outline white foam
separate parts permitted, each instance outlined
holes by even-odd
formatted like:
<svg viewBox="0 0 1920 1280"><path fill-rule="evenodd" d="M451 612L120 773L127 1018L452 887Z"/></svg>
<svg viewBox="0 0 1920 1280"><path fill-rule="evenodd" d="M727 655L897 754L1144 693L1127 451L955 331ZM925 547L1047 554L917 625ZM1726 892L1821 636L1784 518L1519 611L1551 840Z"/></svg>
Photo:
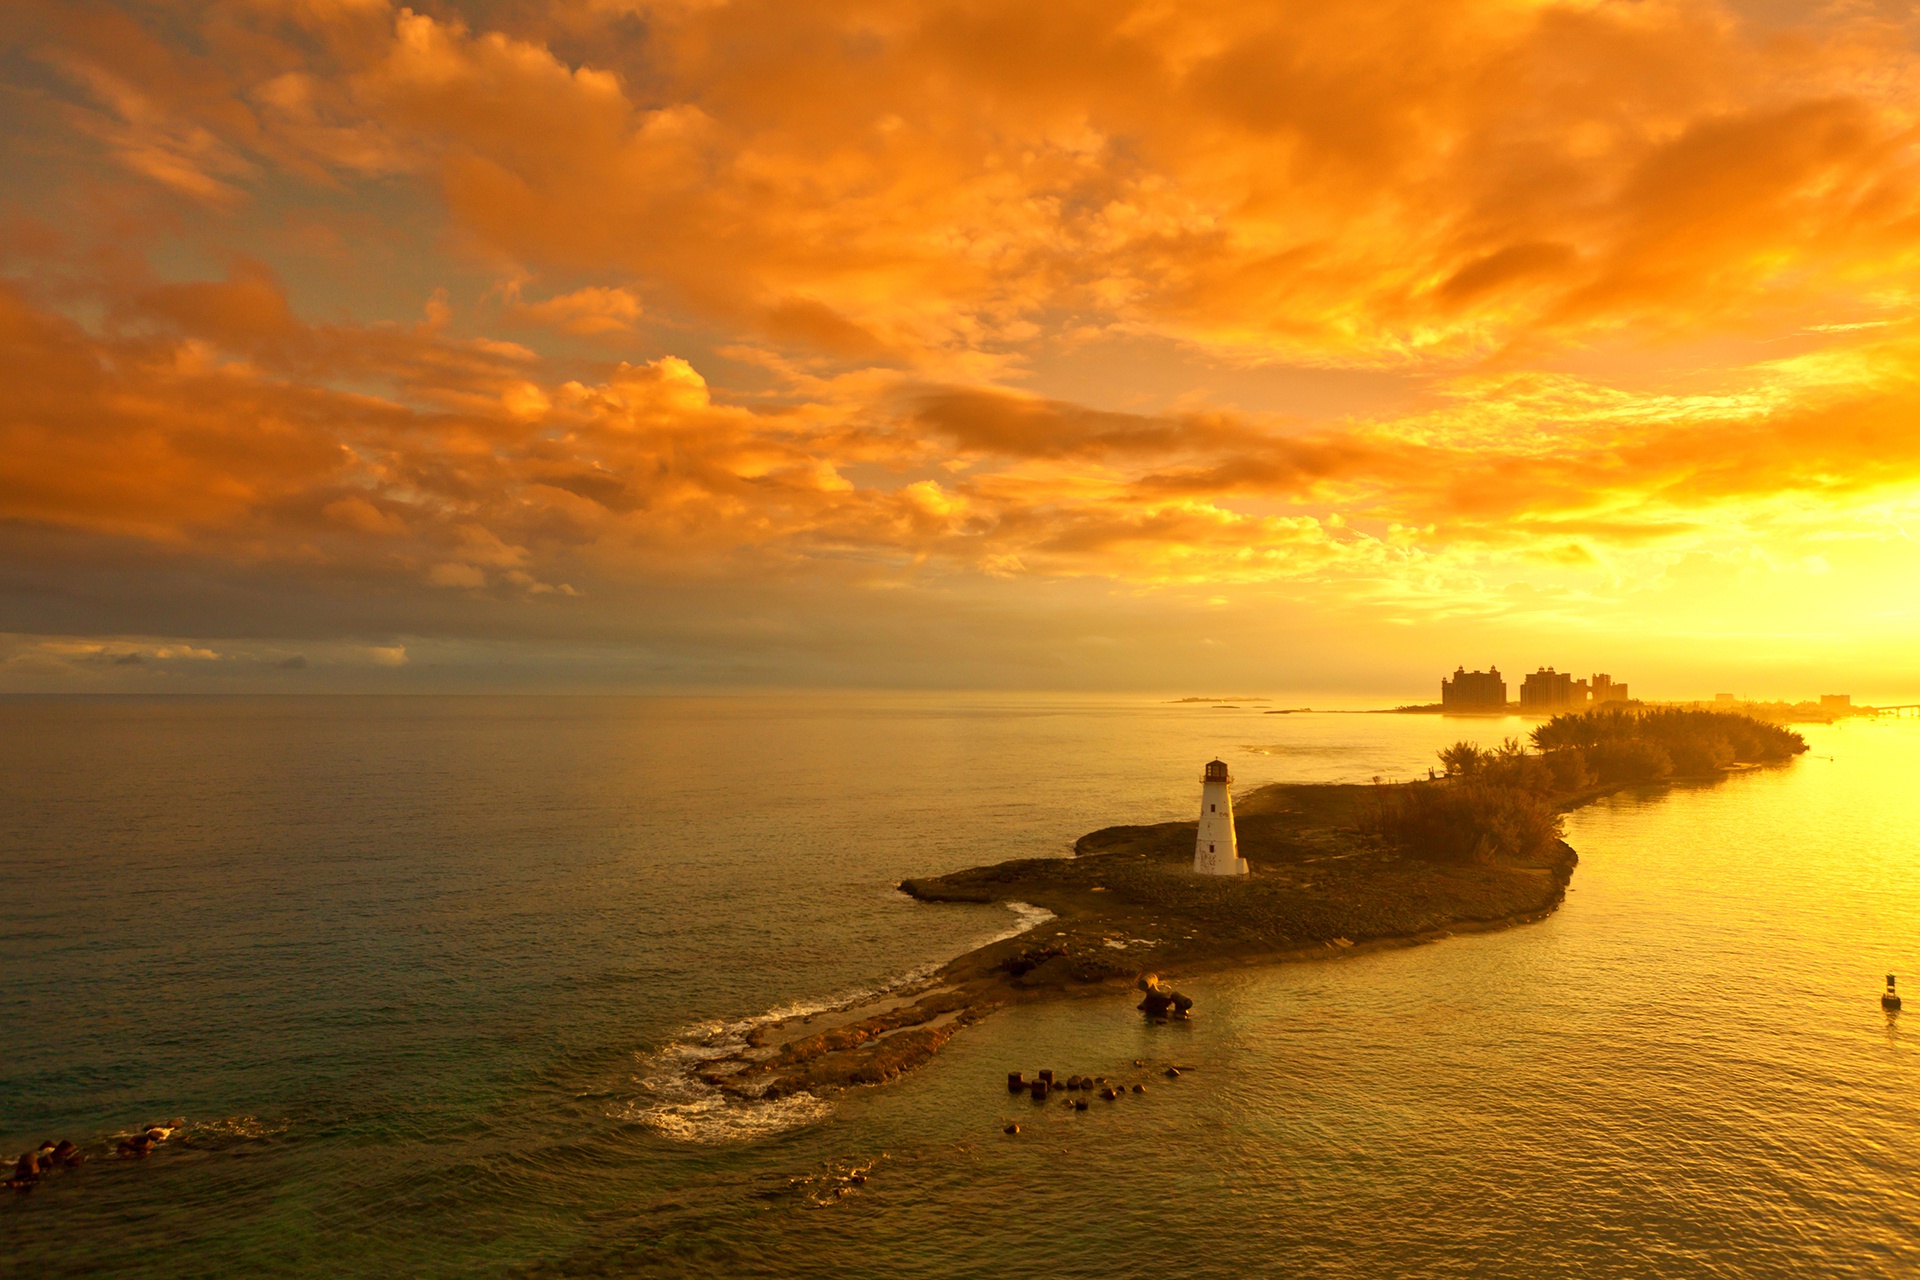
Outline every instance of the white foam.
<svg viewBox="0 0 1920 1280"><path fill-rule="evenodd" d="M1006 904L1017 916L1015 924L1007 930L996 935L981 946L1018 936L1056 918L1055 912L1028 903L1015 901Z"/></svg>
<svg viewBox="0 0 1920 1280"><path fill-rule="evenodd" d="M760 1026L849 1008L909 988L932 977L947 961L935 961L918 967L877 986L850 991L825 1000L791 1003L745 1019L707 1021L684 1028L659 1050L637 1055L642 1071L633 1078L642 1096L612 1104L609 1117L640 1123L671 1139L702 1144L751 1141L817 1122L832 1111L832 1103L802 1091L776 1099L751 1099L729 1094L700 1077L704 1064L736 1056L748 1048L748 1034ZM1051 911L1023 902L1009 902L1016 918L1013 925L978 944L983 946L1013 938L1055 918Z"/></svg>

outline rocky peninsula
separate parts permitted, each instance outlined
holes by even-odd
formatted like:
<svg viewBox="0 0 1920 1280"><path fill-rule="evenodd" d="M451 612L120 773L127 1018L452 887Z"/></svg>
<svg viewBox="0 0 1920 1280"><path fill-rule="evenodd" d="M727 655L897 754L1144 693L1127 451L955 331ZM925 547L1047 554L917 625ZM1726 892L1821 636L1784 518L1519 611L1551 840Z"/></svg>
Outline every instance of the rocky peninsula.
<svg viewBox="0 0 1920 1280"><path fill-rule="evenodd" d="M1798 734L1750 717L1715 712L1657 710L1557 717L1534 731L1531 751L1512 740L1488 751L1464 742L1439 753L1442 767L1425 780L1387 785L1267 785L1235 799L1239 847L1252 869L1244 878L1192 874L1196 822L1111 826L1080 836L1071 857L1024 859L903 881L900 890L927 903L1026 903L1053 914L1034 929L966 953L922 981L848 1007L763 1023L748 1034L743 1048L704 1066L706 1082L741 1098L768 1098L885 1082L925 1062L958 1031L1001 1007L1025 1001L1105 995L1131 989L1149 973L1185 978L1234 966L1323 958L1390 946L1406 946L1539 920L1560 906L1579 858L1560 837L1563 812L1615 791L1787 760L1806 749Z"/></svg>
<svg viewBox="0 0 1920 1280"><path fill-rule="evenodd" d="M1128 991L1146 971L1188 976L1238 965L1327 956L1361 948L1417 943L1464 931L1497 928L1539 918L1559 905L1578 858L1558 839L1534 856L1453 864L1414 857L1379 845L1364 834L1380 790L1366 785L1273 785L1249 792L1236 803L1240 848L1253 867L1249 877L1202 877L1191 874L1195 822L1107 827L1079 838L1072 857L1025 859L904 881L901 890L924 902L1024 902L1054 913L1037 928L964 954L921 983L869 1003L760 1026L750 1033L746 1050L706 1067L706 1079L731 1093L760 1097L884 1082L926 1061L959 1029L1010 1003Z"/></svg>

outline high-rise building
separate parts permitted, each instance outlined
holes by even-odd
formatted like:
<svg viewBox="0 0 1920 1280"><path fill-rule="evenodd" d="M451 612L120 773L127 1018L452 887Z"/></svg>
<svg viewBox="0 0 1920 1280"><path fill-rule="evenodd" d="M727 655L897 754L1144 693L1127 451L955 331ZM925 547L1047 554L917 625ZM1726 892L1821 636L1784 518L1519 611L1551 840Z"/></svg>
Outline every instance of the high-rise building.
<svg viewBox="0 0 1920 1280"><path fill-rule="evenodd" d="M1596 706L1604 703L1629 701L1628 685L1624 682L1616 683L1607 673L1592 675L1589 687L1591 704Z"/></svg>
<svg viewBox="0 0 1920 1280"><path fill-rule="evenodd" d="M1523 679L1520 691L1520 709L1523 714L1552 714L1572 710L1581 710L1586 708L1589 690L1586 680L1575 682L1570 673L1560 673L1549 667L1543 667Z"/></svg>
<svg viewBox="0 0 1920 1280"><path fill-rule="evenodd" d="M1484 672L1467 672L1463 666L1457 668L1453 676L1442 680L1442 710L1449 713L1470 712L1504 712L1507 704L1507 686L1496 666Z"/></svg>

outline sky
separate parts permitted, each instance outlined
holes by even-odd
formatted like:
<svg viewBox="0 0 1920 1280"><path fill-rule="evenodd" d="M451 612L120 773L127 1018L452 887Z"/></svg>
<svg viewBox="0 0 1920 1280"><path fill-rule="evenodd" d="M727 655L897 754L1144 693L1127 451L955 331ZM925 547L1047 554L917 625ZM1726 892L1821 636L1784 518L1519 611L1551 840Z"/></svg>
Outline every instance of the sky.
<svg viewBox="0 0 1920 1280"><path fill-rule="evenodd" d="M1645 697L1920 697L1920 54L1905 4L1318 0L469 0L7 0L0 33L0 693L865 687L1291 692L1429 700L1454 666L1607 671Z"/></svg>

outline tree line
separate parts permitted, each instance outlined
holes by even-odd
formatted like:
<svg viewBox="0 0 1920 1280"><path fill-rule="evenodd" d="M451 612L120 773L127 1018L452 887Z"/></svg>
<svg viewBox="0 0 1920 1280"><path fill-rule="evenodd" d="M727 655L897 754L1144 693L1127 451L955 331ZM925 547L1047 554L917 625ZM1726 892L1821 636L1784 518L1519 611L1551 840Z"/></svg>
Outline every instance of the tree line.
<svg viewBox="0 0 1920 1280"><path fill-rule="evenodd" d="M1717 773L1733 765L1784 761L1808 749L1801 734L1740 713L1686 708L1611 708L1556 716L1532 731L1531 749L1512 737L1491 750L1463 740L1438 752L1441 768L1424 781L1380 788L1363 824L1367 834L1386 846L1433 860L1471 862L1533 859L1545 853L1563 834L1562 812L1571 803L1599 791Z"/></svg>

